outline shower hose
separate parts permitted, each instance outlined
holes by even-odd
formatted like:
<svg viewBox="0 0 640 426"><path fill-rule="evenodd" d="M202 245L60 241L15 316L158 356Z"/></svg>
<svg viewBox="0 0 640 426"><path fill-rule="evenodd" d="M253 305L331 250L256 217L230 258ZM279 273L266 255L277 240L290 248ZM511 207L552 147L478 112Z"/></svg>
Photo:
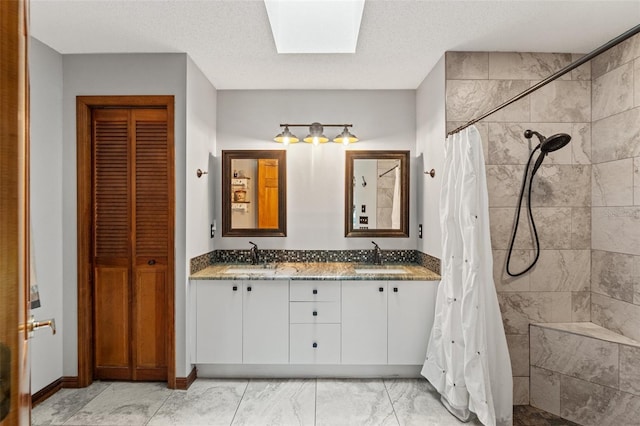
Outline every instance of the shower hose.
<svg viewBox="0 0 640 426"><path fill-rule="evenodd" d="M520 276L528 272L537 262L540 254L540 248L538 235L531 207L531 202L532 184L537 168L534 168L528 181L527 203L528 217L533 233L535 240L535 257L532 263L525 269L520 272L515 273L511 272L510 265L514 244L518 229L521 210L521 206L526 186L527 186L527 178L531 164L532 159L535 153L540 148L539 144L531 153L527 162L520 192L516 214L516 219L512 237L510 242L506 264L506 271L509 276L515 277ZM541 155L545 155L543 152Z"/></svg>

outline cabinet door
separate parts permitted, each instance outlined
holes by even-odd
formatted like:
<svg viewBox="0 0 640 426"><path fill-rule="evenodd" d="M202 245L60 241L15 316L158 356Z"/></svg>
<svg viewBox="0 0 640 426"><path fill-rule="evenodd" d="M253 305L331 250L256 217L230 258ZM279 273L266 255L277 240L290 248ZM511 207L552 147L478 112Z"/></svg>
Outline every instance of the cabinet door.
<svg viewBox="0 0 640 426"><path fill-rule="evenodd" d="M427 345L433 324L435 305L438 281L394 281L388 283L388 363L395 365L407 364L412 365L422 365L425 359Z"/></svg>
<svg viewBox="0 0 640 426"><path fill-rule="evenodd" d="M289 281L257 281L244 281L243 298L243 364L288 364L289 350Z"/></svg>
<svg viewBox="0 0 640 426"><path fill-rule="evenodd" d="M342 286L342 364L387 364L387 285L385 281L343 281Z"/></svg>
<svg viewBox="0 0 640 426"><path fill-rule="evenodd" d="M194 280L196 292L196 363L242 363L242 281Z"/></svg>

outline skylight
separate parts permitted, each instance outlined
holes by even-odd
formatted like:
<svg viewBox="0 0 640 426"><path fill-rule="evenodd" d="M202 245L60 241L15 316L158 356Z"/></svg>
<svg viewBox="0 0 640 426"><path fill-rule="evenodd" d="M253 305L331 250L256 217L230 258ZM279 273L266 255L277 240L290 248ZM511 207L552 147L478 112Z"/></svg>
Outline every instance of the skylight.
<svg viewBox="0 0 640 426"><path fill-rule="evenodd" d="M355 53L365 0L264 0L273 35L278 53Z"/></svg>

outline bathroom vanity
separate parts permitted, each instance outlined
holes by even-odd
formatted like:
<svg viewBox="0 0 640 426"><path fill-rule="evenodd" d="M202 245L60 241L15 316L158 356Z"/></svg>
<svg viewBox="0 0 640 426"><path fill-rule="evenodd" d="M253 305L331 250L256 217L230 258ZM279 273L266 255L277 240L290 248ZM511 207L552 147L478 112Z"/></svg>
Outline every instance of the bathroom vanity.
<svg viewBox="0 0 640 426"><path fill-rule="evenodd" d="M349 263L280 263L269 267L222 264L208 267L191 276L191 290L195 313L194 363L198 365L199 376L255 376L258 371L263 375L294 376L398 376L415 375L423 363L433 318L439 276L426 268L414 265L356 265Z"/></svg>

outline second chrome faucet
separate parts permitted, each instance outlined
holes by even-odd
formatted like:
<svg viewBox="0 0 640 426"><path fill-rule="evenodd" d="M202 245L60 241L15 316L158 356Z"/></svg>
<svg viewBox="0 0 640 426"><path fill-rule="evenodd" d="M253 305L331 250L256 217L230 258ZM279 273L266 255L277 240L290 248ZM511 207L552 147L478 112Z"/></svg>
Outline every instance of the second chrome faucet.
<svg viewBox="0 0 640 426"><path fill-rule="evenodd" d="M373 251L373 263L377 265L381 265L382 263L382 255L381 250L377 243L376 244L373 240L372 242L374 246Z"/></svg>
<svg viewBox="0 0 640 426"><path fill-rule="evenodd" d="M251 242L249 242L252 246L250 250L250 260L251 264L255 265L259 264L259 251L258 247L255 243Z"/></svg>

